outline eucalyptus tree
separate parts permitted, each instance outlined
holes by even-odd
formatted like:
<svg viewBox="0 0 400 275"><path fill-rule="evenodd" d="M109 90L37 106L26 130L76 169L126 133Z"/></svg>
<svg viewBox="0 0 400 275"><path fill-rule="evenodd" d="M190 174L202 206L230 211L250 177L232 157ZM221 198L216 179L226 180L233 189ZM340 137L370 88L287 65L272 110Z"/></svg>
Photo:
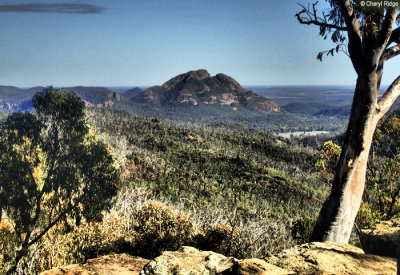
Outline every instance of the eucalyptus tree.
<svg viewBox="0 0 400 275"><path fill-rule="evenodd" d="M330 6L329 10L318 12L318 2L305 6L296 16L301 24L314 25L319 27L320 35L325 38L329 37L337 45L330 50L318 54L317 58L321 60L324 55L332 55L341 51L349 56L357 76L355 91L349 121L342 146L342 151L336 169L332 189L322 208L311 238L312 241L332 241L348 243L356 215L359 209L364 191L367 163L374 132L379 121L390 108L400 94L400 75L393 81L382 97L378 96L385 62L400 55L399 1L389 1L327 0ZM376 8L378 2L386 4ZM367 7L374 3L375 7Z"/></svg>
<svg viewBox="0 0 400 275"><path fill-rule="evenodd" d="M6 274L10 274L15 272L21 259L27 255L31 246L36 243L53 227L59 223L68 224L72 222L79 224L82 218L89 220L101 220L101 211L109 207L111 199L116 193L119 180L119 172L113 157L106 146L90 133L89 128L84 119L84 106L79 97L74 94L48 88L34 96L33 103L36 113L11 113L0 126L0 220L2 211L14 229L15 250L8 255L9 267Z"/></svg>

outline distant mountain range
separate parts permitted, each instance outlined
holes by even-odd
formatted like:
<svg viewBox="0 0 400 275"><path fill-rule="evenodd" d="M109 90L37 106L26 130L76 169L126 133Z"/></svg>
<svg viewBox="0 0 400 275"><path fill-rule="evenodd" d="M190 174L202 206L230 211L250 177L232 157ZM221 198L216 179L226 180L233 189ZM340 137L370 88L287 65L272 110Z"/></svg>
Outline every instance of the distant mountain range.
<svg viewBox="0 0 400 275"><path fill-rule="evenodd" d="M40 86L27 89L23 89L12 86L0 86L0 111L6 112L23 111L32 109L31 101L34 94L41 91L46 88ZM80 96L85 105L85 106L106 107L112 107L118 102L124 99L123 95L106 88L100 87L89 87L77 86L75 87L68 87L63 89L76 93L79 97Z"/></svg>
<svg viewBox="0 0 400 275"><path fill-rule="evenodd" d="M246 91L235 79L223 74L218 74L212 78L206 70L198 70L179 75L166 82L161 86L156 86L143 90L139 88L134 88L121 93L115 92L107 88L99 87L86 87L80 86L63 88L66 90L74 92L82 99L86 106L139 110L148 109L153 109L159 111L170 111L172 107L178 113L181 106L184 110L192 109L201 109L206 106L209 112L212 109L219 112L223 115L225 108L221 108L221 105L239 113L243 110L262 113L279 112L280 108L276 103L251 91ZM8 112L26 110L32 107L30 102L32 97L35 93L44 89L44 87L35 87L27 89L23 89L11 86L0 86L0 111Z"/></svg>
<svg viewBox="0 0 400 275"><path fill-rule="evenodd" d="M146 89L136 88L117 89L100 87L88 87L80 86L63 88L78 94L87 107L97 107L127 111L143 117L158 118L172 122L195 123L201 125L238 124L256 128L267 129L278 132L301 130L333 130L340 129L347 121L350 112L351 92L350 88L334 87L286 87L264 88L259 86L244 88L234 79L222 73L212 76L205 70L196 70L175 76L160 86L154 86ZM0 86L0 112L8 112L32 110L32 96L37 92L41 91L46 87L19 88L12 86Z"/></svg>
<svg viewBox="0 0 400 275"><path fill-rule="evenodd" d="M179 75L166 82L161 86L155 86L147 89L133 97L130 100L136 103L143 104L150 106L156 106L160 108L169 108L173 107L177 108L184 107L186 108L191 107L192 109L204 107L220 109L220 106L229 106L232 110L237 111L244 109L251 111L265 113L280 111L279 105L270 100L251 91L246 91L237 81L230 77L221 73L211 77L209 73L205 70L199 70L195 71L190 71L184 74Z"/></svg>
<svg viewBox="0 0 400 275"><path fill-rule="evenodd" d="M129 99L137 95L143 91L143 89L136 87L131 89L130 89L124 92L123 91L123 96L127 99Z"/></svg>

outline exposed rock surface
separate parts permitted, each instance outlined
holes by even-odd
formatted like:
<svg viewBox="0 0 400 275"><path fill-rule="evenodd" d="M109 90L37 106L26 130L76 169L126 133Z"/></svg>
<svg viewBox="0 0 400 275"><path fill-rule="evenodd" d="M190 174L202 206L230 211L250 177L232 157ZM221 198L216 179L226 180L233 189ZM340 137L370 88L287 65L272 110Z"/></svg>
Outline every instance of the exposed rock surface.
<svg viewBox="0 0 400 275"><path fill-rule="evenodd" d="M229 270L224 273L227 274L235 274L244 275L263 274L267 275L268 274L278 274L282 275L291 274L296 274L295 272L284 269L266 262L265 260L257 259L246 259L240 261Z"/></svg>
<svg viewBox="0 0 400 275"><path fill-rule="evenodd" d="M328 242L326 243L311 243L297 246L265 259L251 259L239 260L209 251L200 251L192 247L181 247L177 252L166 251L160 256L150 261L145 259L124 254L114 254L93 259L82 265L76 264L43 272L41 275L82 274L132 274L151 275L166 274L185 275L189 274L194 275L219 274L223 275L234 274L242 275L263 274L386 274L396 274L396 262L394 258L365 254L362 249L346 244Z"/></svg>
<svg viewBox="0 0 400 275"><path fill-rule="evenodd" d="M396 261L392 258L366 254L359 248L347 244L331 243L311 243L306 245L297 246L265 259L251 259L239 260L209 251L200 251L191 247L183 247L179 250L174 252L165 252L160 256L148 263L144 268L140 275L177 274L181 275L186 274L198 275L205 274L236 274L240 275L261 274L396 274Z"/></svg>
<svg viewBox="0 0 400 275"><path fill-rule="evenodd" d="M89 260L84 264L76 264L65 266L61 268L57 268L42 272L40 275L104 275L108 274L113 275L138 275L142 269L144 265L148 263L149 260L138 257L127 255L129 254L112 254Z"/></svg>
<svg viewBox="0 0 400 275"><path fill-rule="evenodd" d="M378 224L372 229L365 230L361 230L360 239L363 250L367 253L384 256L395 257L400 256L400 218L382 222Z"/></svg>
<svg viewBox="0 0 400 275"><path fill-rule="evenodd" d="M348 244L332 243L334 242L318 243L315 242L294 247L284 251L275 256L270 257L265 260L269 263L293 271L297 274L396 274L396 259L368 254L365 254L363 250Z"/></svg>
<svg viewBox="0 0 400 275"><path fill-rule="evenodd" d="M17 106L17 105L13 103L3 102L1 101L4 101L0 99L0 110L4 110L7 111L11 110Z"/></svg>
<svg viewBox="0 0 400 275"><path fill-rule="evenodd" d="M197 275L218 274L230 269L237 260L232 257L226 257L220 254L209 251L200 251L192 247L183 246L177 251L172 252L170 251L166 251L160 256L149 262L143 269L140 274L143 275L159 275L166 274L187 275L185 274Z"/></svg>
<svg viewBox="0 0 400 275"><path fill-rule="evenodd" d="M147 89L130 99L132 101L138 103L154 105L164 108L172 107L203 106L207 105L210 108L217 108L218 105L230 106L234 110L241 108L252 111L267 113L272 111L276 112L280 111L278 104L251 91L246 91L237 81L230 77L221 73L211 77L209 73L205 70L200 70L196 71L190 71L184 74L179 75L167 81L161 86L155 86Z"/></svg>

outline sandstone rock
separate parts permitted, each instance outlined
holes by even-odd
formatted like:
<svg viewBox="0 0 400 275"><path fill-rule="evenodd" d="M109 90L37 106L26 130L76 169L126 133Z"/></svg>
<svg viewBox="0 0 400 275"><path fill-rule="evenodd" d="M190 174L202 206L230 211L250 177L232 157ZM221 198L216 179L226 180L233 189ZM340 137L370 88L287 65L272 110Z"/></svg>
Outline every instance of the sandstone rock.
<svg viewBox="0 0 400 275"><path fill-rule="evenodd" d="M220 254L209 251L200 251L192 247L183 246L177 251L172 252L170 251L166 251L160 256L149 262L143 269L140 274L143 275L154 275L169 274L184 275L188 274L195 275L220 274L224 271L229 270L237 260L232 257L226 257Z"/></svg>
<svg viewBox="0 0 400 275"><path fill-rule="evenodd" d="M149 260L138 257L127 255L129 254L112 254L89 260L84 264L75 264L53 269L40 273L40 275L104 275L108 274L113 275L138 275L142 269L144 265L148 263Z"/></svg>
<svg viewBox="0 0 400 275"><path fill-rule="evenodd" d="M390 274L396 274L396 260L392 258L366 254L359 248L346 244L328 242L326 243L311 243L297 246L265 259L252 259L238 260L232 257L227 257L211 251L200 251L192 247L182 247L176 252L168 251L151 261L126 254L113 254L90 260L85 264L76 264L43 272L41 275L62 275L127 274L156 275L160 274L195 275L218 274L222 275L283 274Z"/></svg>
<svg viewBox="0 0 400 275"><path fill-rule="evenodd" d="M265 260L257 259L244 259L246 260L239 261L232 269L231 275L232 274L248 275L259 274L277 274L281 275L292 274L296 274L296 273L279 267L266 262Z"/></svg>
<svg viewBox="0 0 400 275"><path fill-rule="evenodd" d="M280 110L280 108L278 104L272 101L262 101L257 103L260 108L262 109L271 110L269 111L279 112Z"/></svg>
<svg viewBox="0 0 400 275"><path fill-rule="evenodd" d="M81 101L83 102L85 107L93 107L94 105L94 104L88 101L84 100Z"/></svg>
<svg viewBox="0 0 400 275"><path fill-rule="evenodd" d="M320 243L316 242L297 246L265 259L268 263L293 271L298 274L396 274L396 259L368 254L365 254L362 249L346 244L334 243L332 242Z"/></svg>
<svg viewBox="0 0 400 275"><path fill-rule="evenodd" d="M400 248L400 219L394 219L389 221L384 221L376 225L375 228L366 230L361 230L360 239L363 250L367 253L383 256L394 257L400 256L398 255Z"/></svg>

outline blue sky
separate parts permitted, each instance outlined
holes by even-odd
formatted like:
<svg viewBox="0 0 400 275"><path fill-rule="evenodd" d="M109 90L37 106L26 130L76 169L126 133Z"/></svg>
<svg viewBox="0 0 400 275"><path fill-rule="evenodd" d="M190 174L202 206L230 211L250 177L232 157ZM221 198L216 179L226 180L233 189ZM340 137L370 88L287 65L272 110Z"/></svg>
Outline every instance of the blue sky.
<svg viewBox="0 0 400 275"><path fill-rule="evenodd" d="M318 51L332 48L332 44L318 36L318 28L299 24L294 16L301 8L292 0L271 1L263 0L97 0L72 1L68 0L47 1L41 0L0 0L0 85L12 85L22 87L41 85L68 86L78 85L95 86L143 86L161 84L176 75L191 70L206 69L213 75L220 72L232 76L243 85L353 85L356 77L350 62L344 54L327 58L321 63L316 58ZM400 63L400 58L387 63L383 83L387 84L397 76ZM32 3L65 5L48 7L46 12L26 12L32 9ZM19 8L3 6L23 4ZM308 1L298 1L304 4Z"/></svg>

